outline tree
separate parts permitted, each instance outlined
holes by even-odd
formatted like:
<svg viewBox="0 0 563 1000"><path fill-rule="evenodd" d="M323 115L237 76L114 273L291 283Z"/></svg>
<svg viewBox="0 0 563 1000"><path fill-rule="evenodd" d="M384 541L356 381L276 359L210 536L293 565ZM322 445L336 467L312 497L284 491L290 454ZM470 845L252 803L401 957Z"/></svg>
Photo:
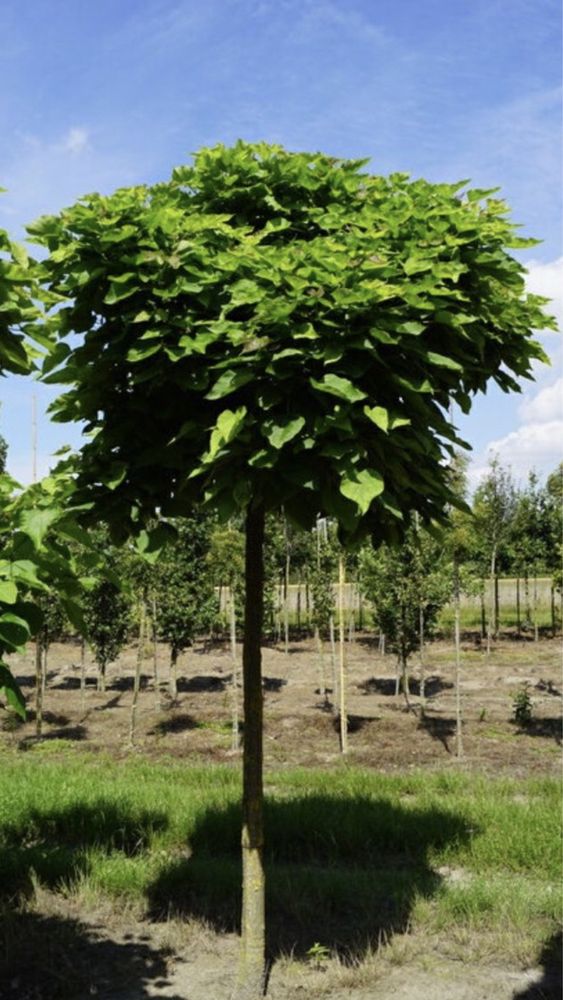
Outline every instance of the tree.
<svg viewBox="0 0 563 1000"><path fill-rule="evenodd" d="M205 516L200 515L175 520L174 525L178 539L165 549L159 562L156 595L158 611L157 630L159 638L170 645L170 693L174 699L177 695L177 662L179 654L192 645L197 635L210 630L217 618L218 609L213 582L207 558L210 548L210 536L212 525L209 515Z"/></svg>
<svg viewBox="0 0 563 1000"><path fill-rule="evenodd" d="M510 472L502 467L496 456L490 460L488 473L475 492L473 503L475 522L481 546L489 561L490 573L490 607L487 634L487 652L490 653L492 637L497 637L499 624L498 617L497 577L499 555L508 542L511 523L515 506L515 490Z"/></svg>
<svg viewBox="0 0 563 1000"><path fill-rule="evenodd" d="M22 651L28 641L43 629L43 618L39 598L47 594L50 586L55 587L66 612L76 624L79 619L79 610L75 600L80 585L68 547L69 539L75 532L71 494L71 477L62 469L24 491L5 471L6 443L0 436L0 692L15 711L25 717L24 698L4 657L8 654ZM34 267L23 247L10 240L6 232L0 228L0 376L8 373L26 375L32 372L34 352L24 338L37 336L35 326L39 313L36 302L37 290ZM56 525L59 537L50 540L47 533Z"/></svg>
<svg viewBox="0 0 563 1000"><path fill-rule="evenodd" d="M366 598L372 603L376 622L384 633L389 646L397 655L397 694L400 677L406 702L409 708L408 660L414 651L420 648L421 641L433 636L439 612L452 594L451 574L443 553L443 546L425 532L419 530L414 520L406 534L403 544L399 546L381 545L378 550L366 549L362 554L361 580Z"/></svg>
<svg viewBox="0 0 563 1000"><path fill-rule="evenodd" d="M119 585L110 580L101 578L96 584L84 597L84 617L87 636L98 667L98 690L104 692L106 688L106 671L108 664L116 660L127 641L131 624L131 603Z"/></svg>
<svg viewBox="0 0 563 1000"><path fill-rule="evenodd" d="M560 626L563 630L563 506L563 462L561 462L555 470L548 476L546 484L547 553L547 565L552 574L552 628L554 637L556 633L555 596L555 591L559 591L560 601Z"/></svg>
<svg viewBox="0 0 563 1000"><path fill-rule="evenodd" d="M83 448L77 495L122 538L160 510L163 517L185 515L201 501L226 519L243 511L246 530L245 571L242 944L236 997L257 997L264 983L264 899L262 805L262 698L260 644L262 617L264 519L267 510L283 508L292 522L310 528L319 512L336 520L345 543L359 541L367 532L382 540L401 537L405 511L418 510L423 523L442 517L450 495L443 460L458 439L444 414L452 397L465 411L491 378L506 391L518 389L517 377L529 376L532 359L545 357L530 333L553 322L542 314L543 299L525 295L522 267L504 248L526 246L505 218L506 206L485 190L459 194L463 185L431 184L399 173L385 179L364 172L365 163L238 142L235 146L201 150L193 164L175 169L170 182L87 197L60 214L40 219L28 232L50 252L41 265L44 293L60 300L46 323L53 345L45 378L68 387L53 409L57 420L83 420L92 437Z"/></svg>
<svg viewBox="0 0 563 1000"><path fill-rule="evenodd" d="M533 619L534 637L537 642L539 635L537 597L537 577L540 569L545 569L550 545L550 531L547 494L541 487L536 473L531 470L525 490L519 492L514 503L511 526L512 544L515 556L514 561L518 570L525 573L527 615L529 619L529 576L533 576Z"/></svg>

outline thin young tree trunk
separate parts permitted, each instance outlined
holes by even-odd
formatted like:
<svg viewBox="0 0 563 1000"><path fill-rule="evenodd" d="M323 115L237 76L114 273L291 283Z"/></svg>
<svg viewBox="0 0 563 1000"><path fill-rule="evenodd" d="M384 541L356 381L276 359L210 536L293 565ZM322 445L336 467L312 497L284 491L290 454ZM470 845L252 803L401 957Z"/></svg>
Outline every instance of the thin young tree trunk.
<svg viewBox="0 0 563 1000"><path fill-rule="evenodd" d="M378 653L383 656L385 656L385 635L381 629L379 630L378 645Z"/></svg>
<svg viewBox="0 0 563 1000"><path fill-rule="evenodd" d="M516 607L517 629L517 634L519 638L521 635L521 620L520 597L520 577L518 573L516 580Z"/></svg>
<svg viewBox="0 0 563 1000"><path fill-rule="evenodd" d="M425 695L425 655L424 632L424 610L421 604L419 607L419 644L420 666L420 707L421 717L424 718L426 706Z"/></svg>
<svg viewBox="0 0 563 1000"><path fill-rule="evenodd" d="M324 658L323 643L319 627L315 626L315 635L318 653L319 677L319 693L325 703L327 702L327 697L325 673Z"/></svg>
<svg viewBox="0 0 563 1000"><path fill-rule="evenodd" d="M284 590L284 647L285 655L289 656L289 589L290 567L290 551L287 521L284 515L284 537L286 550L285 555Z"/></svg>
<svg viewBox="0 0 563 1000"><path fill-rule="evenodd" d="M310 623L310 592L309 583L306 579L305 588L305 622L307 631L309 631Z"/></svg>
<svg viewBox="0 0 563 1000"><path fill-rule="evenodd" d="M86 675L85 667L86 653L86 641L84 637L81 637L80 671L81 711L85 712L85 697Z"/></svg>
<svg viewBox="0 0 563 1000"><path fill-rule="evenodd" d="M396 662L395 687L395 699L399 696L400 692L401 682L401 659L398 654Z"/></svg>
<svg viewBox="0 0 563 1000"><path fill-rule="evenodd" d="M236 612L234 587L231 583L230 592L230 635L232 670L232 747L233 751L238 751L239 747L239 724L238 701L238 668L236 638Z"/></svg>
<svg viewBox="0 0 563 1000"><path fill-rule="evenodd" d="M43 663L43 652L41 638L39 634L35 640L35 713L36 711L35 726L36 736L40 737L42 734L43 708L43 685L42 681Z"/></svg>
<svg viewBox="0 0 563 1000"><path fill-rule="evenodd" d="M46 640L43 646L43 652L42 675L42 696L44 702L45 697L47 682L48 654L48 641Z"/></svg>
<svg viewBox="0 0 563 1000"><path fill-rule="evenodd" d="M340 555L339 564L339 588L338 593L339 615L339 695L340 717L340 745L341 753L347 753L348 747L348 736L347 732L348 722L346 707L346 666L345 633L344 598L345 576L344 558Z"/></svg>
<svg viewBox="0 0 563 1000"><path fill-rule="evenodd" d="M539 640L538 611L538 600L537 571L534 569L533 597L534 621L534 641L537 643Z"/></svg>
<svg viewBox="0 0 563 1000"><path fill-rule="evenodd" d="M410 712L412 708L410 701L410 688L409 683L407 658L402 652L400 659L403 693L407 710Z"/></svg>
<svg viewBox="0 0 563 1000"><path fill-rule="evenodd" d="M339 684L336 657L336 649L335 630L334 617L331 613L329 620L329 636L330 644L331 666L333 685L333 703L334 713L337 714L338 696Z"/></svg>
<svg viewBox="0 0 563 1000"><path fill-rule="evenodd" d="M496 545L492 546L489 584L489 619L487 627L487 655L490 656L492 639L496 632L494 589L494 585L496 561Z"/></svg>
<svg viewBox="0 0 563 1000"><path fill-rule="evenodd" d="M526 622L528 627L529 627L531 620L530 593L529 592L529 569L526 565L524 580L525 609L526 615Z"/></svg>
<svg viewBox="0 0 563 1000"><path fill-rule="evenodd" d="M494 584L495 617L495 630L494 637L497 639L500 628L500 610L499 587L499 576L495 569Z"/></svg>
<svg viewBox="0 0 563 1000"><path fill-rule="evenodd" d="M297 593L296 610L297 626L297 632L300 640L301 636L301 578L299 578L298 588Z"/></svg>
<svg viewBox="0 0 563 1000"><path fill-rule="evenodd" d="M485 582L483 578L481 580L480 598L481 616L481 640L485 639L486 634L487 630L486 611L485 604Z"/></svg>
<svg viewBox="0 0 563 1000"><path fill-rule="evenodd" d="M552 638L555 638L557 633L556 621L555 600L555 589L552 580L550 590L551 617L551 626Z"/></svg>
<svg viewBox="0 0 563 1000"><path fill-rule="evenodd" d="M106 669L106 665L105 661L103 661L98 663L98 667L97 688L100 693L105 693L106 687L106 678L105 673Z"/></svg>
<svg viewBox="0 0 563 1000"><path fill-rule="evenodd" d="M263 612L263 584L264 580L263 551L265 514L262 506L249 506L246 518L245 575L246 591L243 660L244 713L242 827L242 861L243 873L240 953L234 1000L256 1000L263 995L266 977L265 954L265 877L263 859L263 702L261 667L261 643Z"/></svg>
<svg viewBox="0 0 563 1000"><path fill-rule="evenodd" d="M463 756L462 727L461 700L461 652L460 629L460 591L459 568L457 559L454 559L454 607L455 611L454 624L455 658L455 692L456 714L456 751L458 759Z"/></svg>
<svg viewBox="0 0 563 1000"><path fill-rule="evenodd" d="M136 734L136 723L142 664L144 656L145 632L146 613L145 602L143 599L140 604L139 615L139 632L137 653L135 670L130 722L130 744L134 746Z"/></svg>
<svg viewBox="0 0 563 1000"><path fill-rule="evenodd" d="M352 603L349 611L349 621L348 636L348 640L350 644L354 644L355 640L355 616L353 602L355 596L352 591L351 596Z"/></svg>
<svg viewBox="0 0 563 1000"><path fill-rule="evenodd" d="M155 694L155 704L157 711L160 707L160 687L159 674L158 651L158 639L157 616L157 604L154 595L151 602L152 622L153 665L153 679Z"/></svg>
<svg viewBox="0 0 563 1000"><path fill-rule="evenodd" d="M363 612L363 604L361 584L358 591L358 628L360 632L362 632L364 623Z"/></svg>
<svg viewBox="0 0 563 1000"><path fill-rule="evenodd" d="M169 675L169 691L171 698L175 701L177 697L177 666L178 652L173 646L171 649Z"/></svg>

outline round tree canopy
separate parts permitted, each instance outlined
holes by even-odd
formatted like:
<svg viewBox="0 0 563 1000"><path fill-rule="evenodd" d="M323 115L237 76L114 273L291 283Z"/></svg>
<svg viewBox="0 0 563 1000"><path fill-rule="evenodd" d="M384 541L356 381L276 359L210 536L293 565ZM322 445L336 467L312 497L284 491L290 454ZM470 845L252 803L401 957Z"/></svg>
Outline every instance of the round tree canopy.
<svg viewBox="0 0 563 1000"><path fill-rule="evenodd" d="M336 518L349 540L368 530L387 540L400 534L405 512L417 509L424 521L440 518L447 502L455 502L447 487L446 461L459 440L446 415L452 399L466 412L474 395L492 379L505 390L518 390L517 378L530 375L531 361L544 356L531 331L554 324L541 310L546 300L525 293L522 267L506 250L534 244L518 238L495 191L462 190L465 184L433 184L397 173L387 178L365 173L365 161L338 160L322 154L290 153L278 146L238 144L200 150L192 164L175 169L168 183L117 190L112 196L88 195L56 216L43 217L28 230L50 253L41 266L46 299L57 304L46 322L52 346L44 367L45 380L69 386L53 407L55 419L84 421L91 436L83 448L79 488L109 522L124 528L155 513L184 514L202 500L227 516L253 502L284 509L298 524L309 525L319 512Z"/></svg>

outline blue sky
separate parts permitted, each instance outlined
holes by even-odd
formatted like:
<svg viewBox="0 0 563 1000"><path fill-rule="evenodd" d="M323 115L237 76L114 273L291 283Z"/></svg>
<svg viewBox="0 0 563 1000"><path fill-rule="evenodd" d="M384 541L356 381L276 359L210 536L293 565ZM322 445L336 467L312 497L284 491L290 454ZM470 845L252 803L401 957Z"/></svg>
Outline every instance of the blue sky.
<svg viewBox="0 0 563 1000"><path fill-rule="evenodd" d="M521 255L530 272L530 288L558 298L553 307L560 311L563 276L560 179L561 35L560 0L205 0L29 0L3 0L0 10L4 86L0 94L0 185L9 189L0 199L0 225L21 238L24 224L44 212L54 212L85 192L166 178L170 170L202 145L245 139L275 141L291 149L319 149L340 156L370 156L372 172L405 171L434 180L470 178L476 186L500 185L525 233L543 239L542 245ZM476 400L473 414L462 422L463 435L474 445L472 476L476 481L492 447L520 480L531 467L548 472L561 457L563 380L559 337L551 333L542 338L555 364L537 371L538 382L521 397L506 397L494 391ZM39 473L47 471L50 452L66 441L77 443L77 433L67 426L51 426L43 415L48 389L20 379L4 379L0 386L0 432L9 440L9 469L24 482L31 474L31 396L36 393L39 412Z"/></svg>

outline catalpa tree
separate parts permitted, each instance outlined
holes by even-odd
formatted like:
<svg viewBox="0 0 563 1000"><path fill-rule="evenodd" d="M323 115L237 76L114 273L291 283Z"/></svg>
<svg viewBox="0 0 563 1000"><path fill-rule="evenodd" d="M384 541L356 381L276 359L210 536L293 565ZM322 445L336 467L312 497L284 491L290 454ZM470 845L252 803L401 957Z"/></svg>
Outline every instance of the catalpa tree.
<svg viewBox="0 0 563 1000"><path fill-rule="evenodd" d="M376 541L400 538L406 512L418 511L422 524L441 519L447 504L456 502L447 485L446 463L458 439L446 416L451 399L467 412L473 395L493 380L505 390L518 390L517 378L530 375L531 361L544 355L530 332L552 323L542 314L543 299L525 295L522 267L506 249L531 245L515 236L503 203L486 191L461 192L464 185L432 184L397 173L387 178L367 174L364 161L344 161L320 154L288 153L279 146L238 144L201 150L192 164L175 169L168 183L117 190L112 196L89 195L58 215L41 218L29 232L49 253L43 265L43 286L50 299L60 299L46 324L53 346L44 368L46 379L68 387L52 408L55 420L84 422L90 437L82 449L77 496L122 537L159 512L163 516L187 515L197 502L217 510L224 519L243 511L246 519L246 598L243 661L244 684L243 901L241 954L236 997L259 996L264 980L264 884L262 860L262 699L260 669L263 574L262 548L265 511L281 507L295 523L310 528L319 513L337 520L342 539L349 544L370 532Z"/></svg>

